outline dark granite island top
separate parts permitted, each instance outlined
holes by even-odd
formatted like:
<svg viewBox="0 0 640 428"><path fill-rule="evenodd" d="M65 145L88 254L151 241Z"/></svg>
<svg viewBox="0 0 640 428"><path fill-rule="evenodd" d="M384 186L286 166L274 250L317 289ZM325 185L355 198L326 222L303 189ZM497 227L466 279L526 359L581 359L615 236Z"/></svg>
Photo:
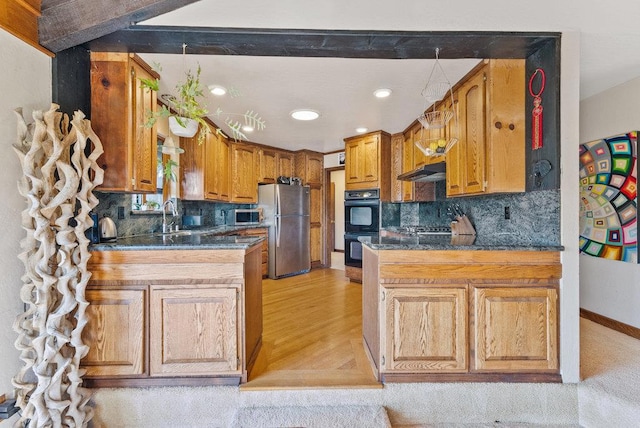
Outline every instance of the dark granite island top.
<svg viewBox="0 0 640 428"><path fill-rule="evenodd" d="M264 240L261 236L244 236L228 235L236 231L247 229L247 226L243 228L224 226L209 229L189 230L183 230L164 234L160 233L144 235L138 235L127 237L122 237L112 242L103 242L89 246L91 251L117 251L140 250L200 250L223 249L247 249Z"/></svg>
<svg viewBox="0 0 640 428"><path fill-rule="evenodd" d="M532 251L563 251L565 247L558 245L550 245L546 243L538 243L526 238L510 235L479 236L469 235L409 235L387 230L383 230L380 234L362 239L363 245L375 250L462 250L467 251L472 250Z"/></svg>

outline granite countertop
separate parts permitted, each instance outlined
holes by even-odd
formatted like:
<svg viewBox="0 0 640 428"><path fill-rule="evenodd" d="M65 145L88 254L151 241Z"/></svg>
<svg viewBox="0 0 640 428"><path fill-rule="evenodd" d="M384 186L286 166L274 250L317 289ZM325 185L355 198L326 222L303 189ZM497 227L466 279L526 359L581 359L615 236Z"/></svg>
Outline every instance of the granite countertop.
<svg viewBox="0 0 640 428"><path fill-rule="evenodd" d="M174 250L178 249L191 250L234 249L247 249L264 240L264 237L256 236L240 236L228 235L236 231L264 227L264 225L254 225L250 226L222 226L178 231L169 233L159 233L121 237L112 242L104 242L90 245L89 250L94 251L115 251L138 250Z"/></svg>
<svg viewBox="0 0 640 428"><path fill-rule="evenodd" d="M382 230L380 234L361 239L364 245L375 250L475 250L532 251L563 251L565 247L558 245L550 245L543 243L537 243L512 235L477 236L471 235L411 235Z"/></svg>

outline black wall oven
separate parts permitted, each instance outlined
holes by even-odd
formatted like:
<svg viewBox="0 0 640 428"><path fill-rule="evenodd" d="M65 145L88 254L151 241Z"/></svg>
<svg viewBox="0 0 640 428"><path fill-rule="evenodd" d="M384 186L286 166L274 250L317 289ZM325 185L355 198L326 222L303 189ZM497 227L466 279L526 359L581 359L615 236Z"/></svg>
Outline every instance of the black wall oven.
<svg viewBox="0 0 640 428"><path fill-rule="evenodd" d="M380 227L380 213L381 207L379 195L379 189L367 189L365 190L351 190L345 191L345 265L353 267L362 267L362 242L377 237Z"/></svg>

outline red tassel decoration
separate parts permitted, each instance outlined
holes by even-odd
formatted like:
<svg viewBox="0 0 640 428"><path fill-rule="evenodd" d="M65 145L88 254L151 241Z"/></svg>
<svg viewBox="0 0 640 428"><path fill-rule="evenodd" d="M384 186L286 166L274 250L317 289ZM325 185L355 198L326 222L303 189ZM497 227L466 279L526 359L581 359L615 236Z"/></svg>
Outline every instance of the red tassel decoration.
<svg viewBox="0 0 640 428"><path fill-rule="evenodd" d="M544 91L546 80L545 73L541 68L537 68L536 70L529 80L529 93L533 98L532 123L531 121L532 133L532 150L536 150L543 147L543 111L541 95ZM540 90L535 94L533 90L533 83L535 78L539 73L541 76L541 81Z"/></svg>

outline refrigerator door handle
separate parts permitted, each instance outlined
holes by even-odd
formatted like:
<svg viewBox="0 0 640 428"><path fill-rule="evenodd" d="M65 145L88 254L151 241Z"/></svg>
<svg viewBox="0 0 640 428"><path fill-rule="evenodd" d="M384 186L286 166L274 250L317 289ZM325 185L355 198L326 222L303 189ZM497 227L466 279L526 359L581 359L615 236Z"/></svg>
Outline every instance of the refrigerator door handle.
<svg viewBox="0 0 640 428"><path fill-rule="evenodd" d="M279 186L276 186L275 189L275 216L280 216L281 214L281 205L280 194L280 190Z"/></svg>
<svg viewBox="0 0 640 428"><path fill-rule="evenodd" d="M275 217L275 225L276 243L276 247L279 248L280 246L280 241L281 221L281 215L280 217L279 215Z"/></svg>

